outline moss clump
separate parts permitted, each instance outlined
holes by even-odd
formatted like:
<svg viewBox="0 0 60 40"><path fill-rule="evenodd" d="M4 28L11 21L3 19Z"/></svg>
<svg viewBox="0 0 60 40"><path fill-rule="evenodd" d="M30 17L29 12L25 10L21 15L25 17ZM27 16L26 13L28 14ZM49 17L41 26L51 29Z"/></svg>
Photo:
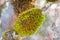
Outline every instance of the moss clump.
<svg viewBox="0 0 60 40"><path fill-rule="evenodd" d="M42 13L40 9L36 8L32 8L32 9L27 10L24 12L20 14L19 15L14 25L14 29L16 33L22 36L29 36L35 33L37 30L38 29L40 28L45 19L45 17Z"/></svg>
<svg viewBox="0 0 60 40"><path fill-rule="evenodd" d="M12 3L18 2L19 3L30 3L34 1L35 0L11 0Z"/></svg>
<svg viewBox="0 0 60 40"><path fill-rule="evenodd" d="M11 1L12 6L13 5L15 13L19 14L24 11L34 7L34 5L30 4L35 2L32 0L14 0L16 1L12 0Z"/></svg>
<svg viewBox="0 0 60 40"><path fill-rule="evenodd" d="M8 30L4 32L2 36L2 40L13 40L13 34L12 36L13 31L11 30L12 31Z"/></svg>
<svg viewBox="0 0 60 40"><path fill-rule="evenodd" d="M47 0L47 2L56 2L58 0Z"/></svg>

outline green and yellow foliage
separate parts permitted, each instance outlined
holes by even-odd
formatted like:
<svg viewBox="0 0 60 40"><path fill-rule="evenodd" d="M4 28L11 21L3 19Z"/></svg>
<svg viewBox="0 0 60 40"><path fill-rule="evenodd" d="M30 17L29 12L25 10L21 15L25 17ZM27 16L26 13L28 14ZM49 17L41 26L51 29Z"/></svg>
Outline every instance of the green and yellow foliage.
<svg viewBox="0 0 60 40"><path fill-rule="evenodd" d="M41 10L37 8L33 8L28 10L27 10L20 14L19 15L14 25L14 28L13 28L16 33L22 36L29 36L35 33L41 26L45 19L45 16L43 15Z"/></svg>

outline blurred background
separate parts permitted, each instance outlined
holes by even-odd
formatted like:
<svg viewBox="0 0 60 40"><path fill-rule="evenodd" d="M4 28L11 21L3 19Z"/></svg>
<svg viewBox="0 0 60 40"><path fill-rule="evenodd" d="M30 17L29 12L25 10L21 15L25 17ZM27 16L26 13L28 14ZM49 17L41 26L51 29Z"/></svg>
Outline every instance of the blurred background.
<svg viewBox="0 0 60 40"><path fill-rule="evenodd" d="M47 3L47 0L35 0L34 5L40 8L45 16L46 16L46 19L41 28L33 35L28 37L24 37L23 40L60 40L60 30L59 32L60 28L60 0L55 1L57 2L52 2L48 1ZM14 23L17 17L17 16L13 14L15 14L13 5L11 4L10 0L0 0L0 40L2 40L2 34L6 31L10 29L12 29ZM8 33L8 35L9 35L9 34ZM14 36L14 35L13 34L13 36Z"/></svg>

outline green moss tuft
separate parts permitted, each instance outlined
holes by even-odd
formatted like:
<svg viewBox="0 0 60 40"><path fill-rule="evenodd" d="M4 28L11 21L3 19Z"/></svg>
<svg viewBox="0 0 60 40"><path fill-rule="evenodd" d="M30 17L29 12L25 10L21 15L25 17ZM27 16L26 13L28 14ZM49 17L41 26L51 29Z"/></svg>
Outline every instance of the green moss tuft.
<svg viewBox="0 0 60 40"><path fill-rule="evenodd" d="M35 33L37 30L38 29L40 28L45 19L45 17L42 13L40 9L36 8L31 8L33 9L30 9L20 14L19 15L14 25L14 29L16 32L17 33L22 36L29 36Z"/></svg>

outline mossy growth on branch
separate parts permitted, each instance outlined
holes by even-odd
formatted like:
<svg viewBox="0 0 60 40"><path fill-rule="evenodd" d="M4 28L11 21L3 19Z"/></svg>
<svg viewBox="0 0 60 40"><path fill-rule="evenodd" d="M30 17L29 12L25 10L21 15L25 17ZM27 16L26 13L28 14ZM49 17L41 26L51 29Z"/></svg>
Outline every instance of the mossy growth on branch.
<svg viewBox="0 0 60 40"><path fill-rule="evenodd" d="M19 35L24 36L29 36L33 34L40 28L43 23L45 19L45 17L42 13L42 11L38 8L34 8L27 10L23 12L20 14L19 15L14 25L14 28L13 28L15 32Z"/></svg>
<svg viewBox="0 0 60 40"><path fill-rule="evenodd" d="M36 5L30 4L35 2L35 0L11 0L11 3L13 6L15 13L19 14L24 11L34 7Z"/></svg>

